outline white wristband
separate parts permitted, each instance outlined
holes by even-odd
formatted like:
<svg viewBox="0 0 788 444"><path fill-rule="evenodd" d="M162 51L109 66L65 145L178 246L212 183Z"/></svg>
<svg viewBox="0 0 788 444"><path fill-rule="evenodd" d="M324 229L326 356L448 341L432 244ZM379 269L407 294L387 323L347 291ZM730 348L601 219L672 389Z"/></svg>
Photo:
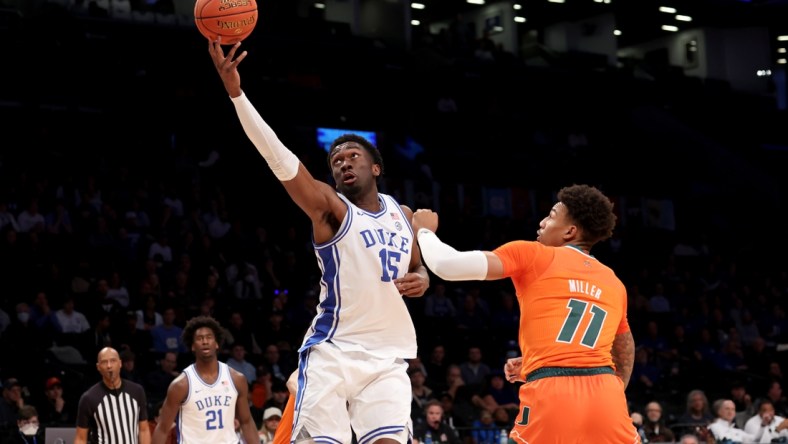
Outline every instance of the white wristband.
<svg viewBox="0 0 788 444"><path fill-rule="evenodd" d="M460 252L441 241L434 232L421 227L416 235L425 263L434 274L447 281L482 280L486 279L488 268L487 258L484 253L478 250L464 252Z"/></svg>
<svg viewBox="0 0 788 444"><path fill-rule="evenodd" d="M247 136L267 162L274 175L281 181L291 180L298 172L300 161L294 154L283 145L269 125L265 122L243 92L240 96L231 99L235 106L238 117Z"/></svg>

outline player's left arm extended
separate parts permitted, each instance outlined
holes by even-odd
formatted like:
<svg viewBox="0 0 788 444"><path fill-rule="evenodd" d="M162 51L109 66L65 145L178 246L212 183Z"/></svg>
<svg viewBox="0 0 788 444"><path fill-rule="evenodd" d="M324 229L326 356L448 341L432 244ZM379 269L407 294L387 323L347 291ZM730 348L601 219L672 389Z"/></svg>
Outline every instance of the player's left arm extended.
<svg viewBox="0 0 788 444"><path fill-rule="evenodd" d="M625 389L627 387L633 370L635 350L634 340L631 331L627 331L623 333L617 334L614 340L611 351L612 359L616 368L616 374L623 380Z"/></svg>

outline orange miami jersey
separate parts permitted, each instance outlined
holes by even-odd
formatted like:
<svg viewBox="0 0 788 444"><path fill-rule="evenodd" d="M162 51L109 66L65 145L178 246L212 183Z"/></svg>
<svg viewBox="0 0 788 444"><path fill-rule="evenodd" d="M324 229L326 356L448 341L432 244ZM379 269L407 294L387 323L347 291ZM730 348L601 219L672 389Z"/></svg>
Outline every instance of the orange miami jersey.
<svg viewBox="0 0 788 444"><path fill-rule="evenodd" d="M519 342L523 358L521 378L540 367L573 367L577 368L613 366L611 350L615 335L628 332L626 288L612 270L591 256L572 246L552 247L529 241L513 241L499 247L493 252L503 261L504 275L512 280L521 308Z"/></svg>
<svg viewBox="0 0 788 444"><path fill-rule="evenodd" d="M622 380L614 374L611 350L616 335L628 332L626 291L624 286L611 269L573 246L549 247L536 242L516 241L501 246L494 251L504 264L504 275L513 281L521 309L520 333L519 340L523 359L521 376L526 382L519 388L520 410L509 438L518 444L586 444L640 444L640 438L630 419Z"/></svg>

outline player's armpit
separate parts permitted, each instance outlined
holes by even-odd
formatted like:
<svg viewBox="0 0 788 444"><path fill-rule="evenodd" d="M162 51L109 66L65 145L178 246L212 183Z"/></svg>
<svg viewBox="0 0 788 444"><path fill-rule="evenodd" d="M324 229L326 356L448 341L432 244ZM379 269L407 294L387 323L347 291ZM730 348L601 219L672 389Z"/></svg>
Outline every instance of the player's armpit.
<svg viewBox="0 0 788 444"><path fill-rule="evenodd" d="M633 370L635 349L634 340L630 330L615 336L611 351L612 359L616 368L616 374L623 380L625 389L627 387Z"/></svg>

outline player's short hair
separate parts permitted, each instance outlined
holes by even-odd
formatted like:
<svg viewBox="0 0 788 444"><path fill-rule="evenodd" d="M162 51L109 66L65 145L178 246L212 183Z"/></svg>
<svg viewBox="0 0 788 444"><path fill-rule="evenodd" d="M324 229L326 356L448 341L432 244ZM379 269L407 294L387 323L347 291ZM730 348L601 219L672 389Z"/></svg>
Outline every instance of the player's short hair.
<svg viewBox="0 0 788 444"><path fill-rule="evenodd" d="M343 143L352 142L358 143L360 145L373 157L373 163L378 164L381 170L381 177L384 172L384 165L382 155L375 145L362 136L350 133L337 137L332 143L329 150L328 149L327 162L330 170L331 168L331 158L334 153L335 148Z"/></svg>
<svg viewBox="0 0 788 444"><path fill-rule="evenodd" d="M216 342L221 345L223 342L223 331L219 323L213 318L209 316L197 316L190 319L185 326L182 333L182 340L187 349L191 350L194 340L194 335L199 328L210 328L213 332Z"/></svg>
<svg viewBox="0 0 788 444"><path fill-rule="evenodd" d="M557 195L558 200L567 208L569 218L582 229L584 239L592 244L605 240L611 237L616 224L617 217L613 211L613 202L598 189L592 186L575 184L561 189Z"/></svg>

